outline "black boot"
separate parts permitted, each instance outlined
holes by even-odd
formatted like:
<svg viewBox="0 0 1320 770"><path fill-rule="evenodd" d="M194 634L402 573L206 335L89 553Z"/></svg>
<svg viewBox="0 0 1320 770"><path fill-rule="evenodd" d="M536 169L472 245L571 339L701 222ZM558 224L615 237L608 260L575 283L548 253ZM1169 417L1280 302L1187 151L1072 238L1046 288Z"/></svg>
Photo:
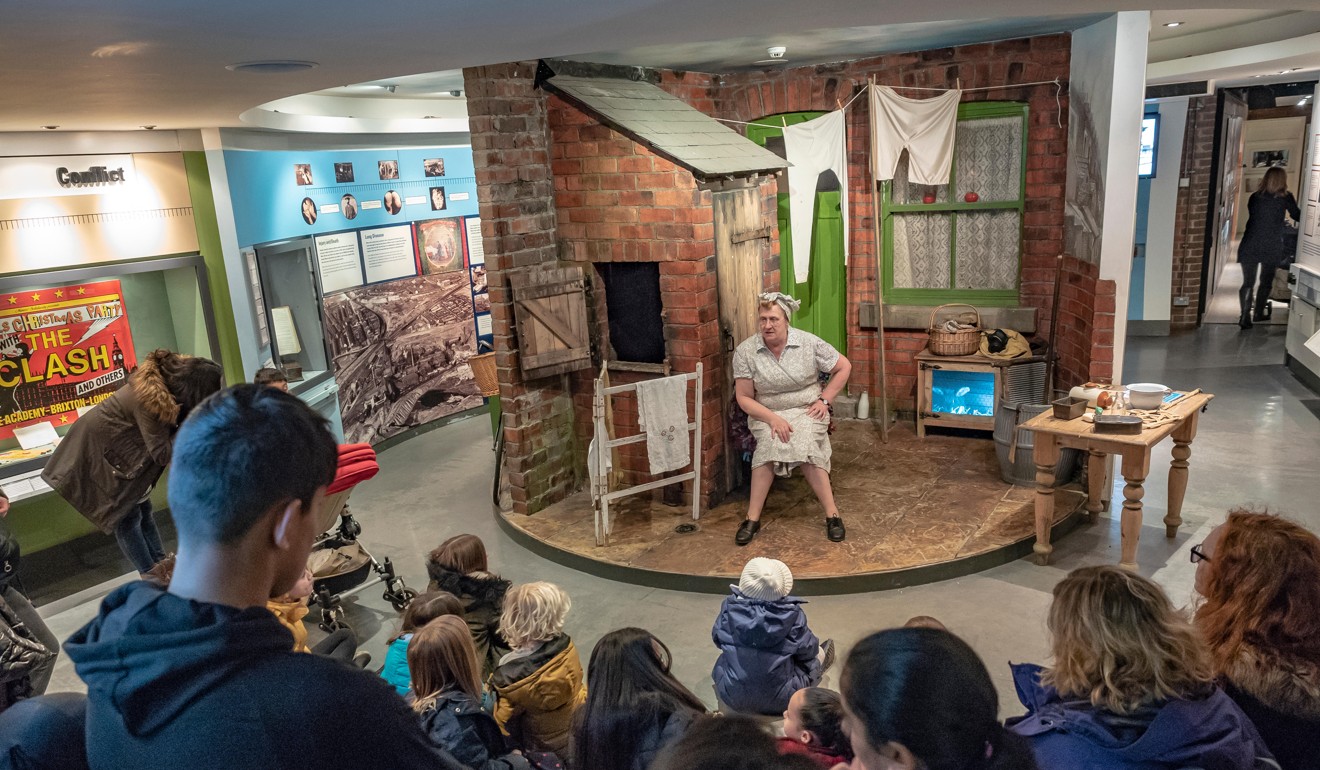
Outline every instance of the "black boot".
<svg viewBox="0 0 1320 770"><path fill-rule="evenodd" d="M735 543L739 546L744 546L750 543L758 532L761 526L759 520L754 521L746 518L741 524L735 536Z"/></svg>

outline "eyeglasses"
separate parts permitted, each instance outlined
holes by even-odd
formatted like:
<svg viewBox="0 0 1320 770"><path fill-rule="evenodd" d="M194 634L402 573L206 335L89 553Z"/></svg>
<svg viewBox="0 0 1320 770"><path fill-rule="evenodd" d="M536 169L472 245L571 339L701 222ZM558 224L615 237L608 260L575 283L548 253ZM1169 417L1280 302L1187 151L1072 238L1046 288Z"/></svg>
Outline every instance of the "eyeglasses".
<svg viewBox="0 0 1320 770"><path fill-rule="evenodd" d="M1210 561L1210 558L1204 553L1203 544L1197 544L1190 549L1190 559L1191 563L1197 563L1203 561Z"/></svg>

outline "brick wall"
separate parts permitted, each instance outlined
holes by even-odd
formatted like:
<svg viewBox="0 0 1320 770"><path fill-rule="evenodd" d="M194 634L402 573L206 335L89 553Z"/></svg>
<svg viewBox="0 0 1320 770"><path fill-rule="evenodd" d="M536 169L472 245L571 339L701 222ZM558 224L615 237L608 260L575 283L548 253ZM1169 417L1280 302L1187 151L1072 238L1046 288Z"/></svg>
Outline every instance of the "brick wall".
<svg viewBox="0 0 1320 770"><path fill-rule="evenodd" d="M1206 242L1206 222L1210 204L1211 168L1215 154L1214 134L1217 121L1215 96L1203 96L1190 99L1182 157L1180 177L1189 179L1189 186L1179 188L1175 214L1175 231L1172 277L1172 297L1189 297L1189 304L1183 307L1171 306L1171 329L1192 329L1198 324L1199 302Z"/></svg>
<svg viewBox="0 0 1320 770"><path fill-rule="evenodd" d="M1113 376L1114 328L1116 300L1116 286L1113 280L1098 280L1098 265L1066 255L1061 262L1063 278L1060 288L1057 352L1059 357L1055 387L1065 389L1088 381L1109 382Z"/></svg>
<svg viewBox="0 0 1320 770"><path fill-rule="evenodd" d="M484 246L487 258L493 330L505 423L505 457L515 512L531 514L564 497L577 486L580 450L574 443L573 406L567 375L524 381L520 369L510 289L510 277L557 264L556 217L544 96L533 88L534 61L464 69L464 77Z"/></svg>
<svg viewBox="0 0 1320 770"><path fill-rule="evenodd" d="M556 95L547 99L560 255L567 260L596 264L615 262L658 262L666 350L673 372L694 372L698 361L704 366L702 488L707 503L722 496L724 484L723 357L718 311L712 191L700 188L692 174L581 111ZM595 371L579 371L570 380L578 409L575 424L579 442L585 444L592 434L591 401ZM625 484L652 481L644 443L619 448L619 464ZM618 437L639 433L636 400L632 393L613 397L614 424ZM609 349L603 282L597 281L595 325L604 355ZM761 205L766 225L774 226L774 181L762 181ZM656 375L626 372L611 373L611 384L631 384ZM778 282L772 262L765 280ZM692 83L705 76L688 75L685 80Z"/></svg>
<svg viewBox="0 0 1320 770"><path fill-rule="evenodd" d="M952 89L960 80L963 89L1058 78L1065 86L1057 102L1055 85L964 93L963 100L1026 101L1029 105L1027 189L1020 302L1042 310L1036 323L1042 337L1046 334L1057 257L1063 250L1063 192L1066 176L1070 35L1053 35L876 57L850 62L708 77L665 75L660 85L699 109L720 118L747 121L779 113L837 109L873 76L882 84ZM867 165L869 154L869 108L864 98L856 100L848 113L849 183L848 354L854 365L851 387L875 389L876 334L859 328L858 303L875 301L876 267L870 177ZM888 390L896 407L912 409L917 374L912 357L923 347L915 342L925 334L887 329L885 357Z"/></svg>

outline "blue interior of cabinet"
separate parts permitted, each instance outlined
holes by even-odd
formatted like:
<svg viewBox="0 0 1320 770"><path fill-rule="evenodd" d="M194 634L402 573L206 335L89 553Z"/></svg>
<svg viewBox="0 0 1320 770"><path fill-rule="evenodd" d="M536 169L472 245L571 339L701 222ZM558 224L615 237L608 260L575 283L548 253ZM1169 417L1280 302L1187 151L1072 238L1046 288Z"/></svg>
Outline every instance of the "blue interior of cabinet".
<svg viewBox="0 0 1320 770"><path fill-rule="evenodd" d="M934 370L932 374L932 411L941 414L949 414L983 416L989 417L994 415L994 375L990 372L978 372Z"/></svg>

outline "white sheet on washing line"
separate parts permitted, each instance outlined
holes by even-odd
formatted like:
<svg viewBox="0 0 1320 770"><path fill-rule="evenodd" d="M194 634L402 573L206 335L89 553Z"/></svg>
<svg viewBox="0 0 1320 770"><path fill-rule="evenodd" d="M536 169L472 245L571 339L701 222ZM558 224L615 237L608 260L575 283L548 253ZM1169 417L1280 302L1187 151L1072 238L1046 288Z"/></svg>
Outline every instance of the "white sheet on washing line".
<svg viewBox="0 0 1320 770"><path fill-rule="evenodd" d="M841 207L844 235L845 264L849 245L848 228L848 185L845 114L843 110L837 110L814 119L783 128L786 156L791 165L788 171L790 225L792 241L794 278L796 283L804 283L808 280L814 216L814 201L819 175L826 170L833 170L841 185Z"/></svg>

